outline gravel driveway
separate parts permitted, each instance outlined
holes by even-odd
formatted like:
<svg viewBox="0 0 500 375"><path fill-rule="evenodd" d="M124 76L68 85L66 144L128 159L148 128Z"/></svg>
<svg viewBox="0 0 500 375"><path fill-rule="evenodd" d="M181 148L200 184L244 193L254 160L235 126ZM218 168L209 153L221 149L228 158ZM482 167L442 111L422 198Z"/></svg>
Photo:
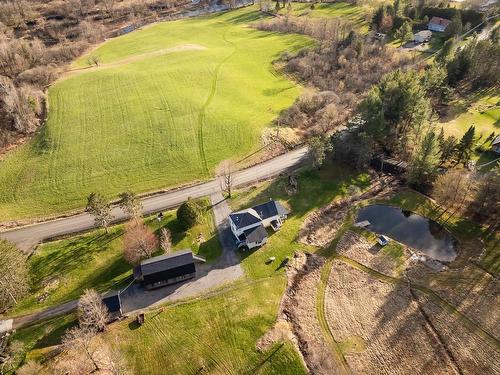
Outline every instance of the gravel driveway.
<svg viewBox="0 0 500 375"><path fill-rule="evenodd" d="M229 227L228 218L231 211L227 203L220 192L211 194L210 198L213 209L215 223L219 233L219 237L222 247L222 253L219 259L215 262L211 264L205 264L201 263L197 264L197 274L195 279L161 288L149 291L139 284L135 282L120 294L123 312L128 313L148 307L193 297L241 278L245 274L239 263L233 235Z"/></svg>

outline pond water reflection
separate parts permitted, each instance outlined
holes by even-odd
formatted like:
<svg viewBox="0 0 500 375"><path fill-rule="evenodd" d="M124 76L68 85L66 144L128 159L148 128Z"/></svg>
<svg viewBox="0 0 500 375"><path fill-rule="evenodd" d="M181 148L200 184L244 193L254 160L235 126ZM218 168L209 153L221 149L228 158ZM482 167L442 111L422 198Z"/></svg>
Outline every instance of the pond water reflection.
<svg viewBox="0 0 500 375"><path fill-rule="evenodd" d="M405 211L397 207L382 205L371 205L359 209L357 220L359 222L366 220L370 222L368 229L379 234L384 234L429 256L434 259L442 261L453 261L456 257L456 240L441 225L434 221L409 211Z"/></svg>

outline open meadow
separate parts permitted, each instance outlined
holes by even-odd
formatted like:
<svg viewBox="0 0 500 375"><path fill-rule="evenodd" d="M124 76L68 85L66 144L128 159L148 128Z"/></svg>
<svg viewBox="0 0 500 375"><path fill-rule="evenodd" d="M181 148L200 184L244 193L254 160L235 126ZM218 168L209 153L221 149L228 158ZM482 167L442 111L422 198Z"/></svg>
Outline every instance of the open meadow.
<svg viewBox="0 0 500 375"><path fill-rule="evenodd" d="M49 89L49 110L47 122L35 138L11 153L0 164L0 221L58 213L82 207L88 194L97 190L113 198L126 189L142 192L205 179L213 175L214 168L221 160L231 158L237 160L260 147L261 132L285 108L292 104L301 90L297 85L274 70L272 63L283 51L295 52L312 44L311 40L303 36L262 32L248 27L248 23L261 17L254 7L211 16L160 23L108 41L74 63L71 71L67 73ZM88 56L99 56L100 67L87 68Z"/></svg>

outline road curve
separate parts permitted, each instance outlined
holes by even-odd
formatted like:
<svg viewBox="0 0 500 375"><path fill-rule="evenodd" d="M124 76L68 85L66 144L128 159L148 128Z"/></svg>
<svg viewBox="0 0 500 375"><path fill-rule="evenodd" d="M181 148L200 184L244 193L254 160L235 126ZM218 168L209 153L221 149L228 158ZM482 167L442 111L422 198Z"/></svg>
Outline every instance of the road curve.
<svg viewBox="0 0 500 375"><path fill-rule="evenodd" d="M53 238L86 231L96 227L92 216L86 213L82 213L67 217L38 223L0 233L0 237L15 243L23 250L28 250L36 244ZM307 147L302 147L247 169L235 173L233 181L235 187L242 187L277 175L281 173L298 167L305 162L307 155ZM142 199L143 211L145 215L173 208L179 205L189 197L196 198L210 195L220 190L220 183L216 180L211 180L207 182L150 196ZM129 216L115 205L112 210L115 222L125 221Z"/></svg>

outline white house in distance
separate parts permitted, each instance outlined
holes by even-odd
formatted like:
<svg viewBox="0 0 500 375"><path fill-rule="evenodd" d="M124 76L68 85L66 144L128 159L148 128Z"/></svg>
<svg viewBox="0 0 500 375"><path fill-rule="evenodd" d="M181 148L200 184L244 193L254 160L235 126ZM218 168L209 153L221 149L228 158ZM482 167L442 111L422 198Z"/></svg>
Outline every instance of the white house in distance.
<svg viewBox="0 0 500 375"><path fill-rule="evenodd" d="M270 227L275 231L279 230L283 223L289 213L285 207L275 200L270 201L241 211L230 213L229 218L230 226L233 234L237 240L238 247L246 246L250 249L255 247L264 245L267 241L267 232L266 228Z"/></svg>
<svg viewBox="0 0 500 375"><path fill-rule="evenodd" d="M446 28L447 28L451 21L449 20L434 16L430 21L428 24L428 30L438 32L444 32Z"/></svg>

